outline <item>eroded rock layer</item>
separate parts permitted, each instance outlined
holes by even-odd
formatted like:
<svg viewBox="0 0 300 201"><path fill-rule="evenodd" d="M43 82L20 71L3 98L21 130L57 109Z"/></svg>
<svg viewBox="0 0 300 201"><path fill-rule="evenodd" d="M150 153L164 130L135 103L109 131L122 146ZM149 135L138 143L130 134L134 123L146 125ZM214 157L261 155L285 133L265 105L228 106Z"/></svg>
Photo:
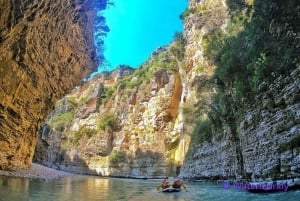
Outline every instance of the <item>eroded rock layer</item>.
<svg viewBox="0 0 300 201"><path fill-rule="evenodd" d="M227 137L216 137L210 142L204 142L195 147L191 157L187 159L180 174L184 177L193 178L227 178L246 177L254 179L271 177L269 178L275 178L298 177L300 165L299 139L300 129L300 105L299 101L300 93L299 89L300 83L300 69L296 69L288 77L279 77L270 85L262 85L260 94L257 97L257 103L250 106L243 118L238 120L237 137L238 141L233 140L232 135L233 135L229 125L225 126L222 135ZM239 153L236 148L238 143L241 148L241 160L237 160Z"/></svg>
<svg viewBox="0 0 300 201"><path fill-rule="evenodd" d="M275 179L294 178L300 176L300 126L299 122L300 102L300 82L300 68L296 61L290 71L287 67L279 73L272 73L273 77L267 81L262 81L254 95L253 102L241 99L237 101L240 105L240 108L244 107L243 111L238 115L239 110L234 108L234 103L230 102L223 105L219 102L217 104L206 98L200 100L199 115L203 115L206 120L208 115L213 123L200 126L195 125L195 129L192 133L193 139L199 140L195 143L191 144L190 148L180 173L180 177L199 179L250 179L254 180L270 178ZM205 48L207 36L205 34L214 29L226 30L226 26L230 26L230 21L224 19L226 15L226 10L230 11L228 7L232 6L230 2L202 0L203 1L190 0L190 8L191 13L186 17L185 24L185 33L188 43L186 47L187 61L192 71L196 70L197 65L203 64L209 60L205 56ZM231 91L234 88L227 83L223 93L230 96L234 96L237 88ZM208 91L212 92L216 86L215 96L219 93L220 85L218 85L216 78ZM202 86L199 93L208 93L205 89L205 79L199 79L199 85ZM207 12L201 12L202 7L210 5L214 2L215 6ZM238 1L241 5L253 7L253 1ZM232 111L223 115L220 109L228 108ZM284 57L284 51L281 51L280 59ZM243 51L250 51L250 45ZM234 72L230 72L229 76L234 76ZM202 41L205 43L198 43L195 41ZM204 17L215 16L208 19ZM218 68L226 68L223 66L218 66ZM214 111L215 116L212 116L212 111ZM244 30L239 28L238 32ZM242 69L247 67L241 66ZM234 117L235 114L238 118Z"/></svg>
<svg viewBox="0 0 300 201"><path fill-rule="evenodd" d="M40 126L44 119L53 107L54 103L71 89L85 76L95 68L94 59L95 52L93 42L93 20L94 18L93 1L62 0L48 1L44 0L40 1L26 0L28 1L12 1L0 0L0 7L0 125L0 169L26 168L31 164L38 131Z"/></svg>
<svg viewBox="0 0 300 201"><path fill-rule="evenodd" d="M176 151L183 137L178 126L177 118L181 96L181 82L178 72L161 68L153 71L153 77L146 81L136 73L132 73L133 69L122 66L111 73L104 73L76 89L59 103L49 117L41 132L35 155L35 161L48 166L72 172L110 176L139 177L159 177L170 174L175 175L176 167L180 164L175 164ZM132 84L141 79L142 83L133 87ZM130 76L127 85L123 80ZM183 158L177 158L178 163L182 162Z"/></svg>

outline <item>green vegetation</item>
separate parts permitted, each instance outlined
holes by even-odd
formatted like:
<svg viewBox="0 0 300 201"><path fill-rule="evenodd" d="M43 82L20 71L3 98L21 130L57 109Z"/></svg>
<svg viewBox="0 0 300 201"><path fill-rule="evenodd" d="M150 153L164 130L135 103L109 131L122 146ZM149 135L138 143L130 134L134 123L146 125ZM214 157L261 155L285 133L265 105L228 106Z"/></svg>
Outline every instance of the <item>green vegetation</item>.
<svg viewBox="0 0 300 201"><path fill-rule="evenodd" d="M204 142L211 142L213 137L214 137L213 134L212 129L213 131L213 125L214 125L212 121L206 114L202 114L201 116L196 119L194 119L194 122L195 126L194 126L192 131L191 132L191 143L189 148L186 154L187 157L191 157L192 155L190 154L194 153L196 146Z"/></svg>
<svg viewBox="0 0 300 201"><path fill-rule="evenodd" d="M72 105L73 107L77 107L78 105L78 101L73 97L68 97L67 99L68 103Z"/></svg>
<svg viewBox="0 0 300 201"><path fill-rule="evenodd" d="M193 123L195 120L195 111L194 111L195 109L193 105L189 105L185 104L182 109L183 111L183 116L185 117L184 121L189 123Z"/></svg>
<svg viewBox="0 0 300 201"><path fill-rule="evenodd" d="M79 101L79 104L85 103L88 99L88 98L87 94L86 96L82 96Z"/></svg>
<svg viewBox="0 0 300 201"><path fill-rule="evenodd" d="M204 36L202 40L202 45L204 49L204 54L209 60L211 65L216 65L216 70L212 82L218 84L218 93L213 99L207 118L200 118L194 131L192 142L210 141L212 135L211 128L221 128L224 121L229 126L234 135L236 131L236 125L243 114L245 110L244 106L255 102L254 98L258 91L258 86L263 82L269 82L279 75L285 75L290 73L294 69L300 66L299 48L300 40L299 34L300 8L296 0L287 1L271 0L260 0L243 2L236 0L231 0L227 2L230 9L230 21L228 21L226 29L216 29ZM287 149L287 147L295 147L299 145L299 139L292 139L291 142L281 146L280 151ZM203 108L203 103L199 102L197 106L200 115L207 112ZM186 12L190 14L193 10Z"/></svg>
<svg viewBox="0 0 300 201"><path fill-rule="evenodd" d="M212 124L211 120L207 116L203 114L203 116L202 114L198 120L197 120L195 129L194 130L192 135L192 139L191 140L193 144L198 144L202 142L206 141L210 142L212 139Z"/></svg>
<svg viewBox="0 0 300 201"><path fill-rule="evenodd" d="M122 80L121 79L121 83L123 83L129 88L133 88L140 85L143 82L148 82L150 79L152 75L152 73L148 68L147 70L147 66L141 66L141 67L135 70L134 73L126 77Z"/></svg>
<svg viewBox="0 0 300 201"><path fill-rule="evenodd" d="M198 65L195 69L196 72L199 73L205 71L206 68L207 70L207 66L205 65Z"/></svg>
<svg viewBox="0 0 300 201"><path fill-rule="evenodd" d="M63 131L65 126L69 124L70 124L74 117L76 109L78 104L76 100L74 98L70 97L68 97L58 102L55 107L55 113L50 115L50 117L48 117L48 122L47 122L52 128L57 129Z"/></svg>
<svg viewBox="0 0 300 201"><path fill-rule="evenodd" d="M221 122L220 118L224 120L232 126L239 118L243 112L245 103L253 103L255 95L258 91L258 85L264 81L268 82L273 80L275 76L279 74L284 75L288 73L293 69L300 65L299 58L299 50L300 39L297 35L299 16L300 7L296 5L296 1L283 2L275 1L266 1L258 0L254 2L254 7L234 6L235 1L231 1L231 5L234 9L231 13L231 20L228 25L227 32L222 34L220 30L214 32L209 41L206 51L207 56L217 65L214 79L218 81L220 92L214 99L212 106L214 108L209 117L215 117L215 122Z"/></svg>
<svg viewBox="0 0 300 201"><path fill-rule="evenodd" d="M98 131L95 129L87 128L83 128L79 130L74 132L74 136L73 141L74 143L78 143L79 140L84 136L88 136L89 138L97 134Z"/></svg>
<svg viewBox="0 0 300 201"><path fill-rule="evenodd" d="M204 41L206 48L206 54L217 66L215 77L218 81L220 87L226 87L223 92L229 93L231 95L222 98L228 98L227 102L232 102L231 109L234 103L238 107L242 107L241 100L252 102L254 101L254 94L257 92L259 84L264 81L272 80L274 75L279 74L287 74L290 70L295 68L300 65L298 53L300 38L297 37L299 17L297 14L300 10L299 6L296 6L296 1L283 2L277 1L269 1L256 0L253 6L241 5L235 1L230 1L229 4L232 10L231 15L231 19L227 27L226 33L216 29L213 34L206 37Z"/></svg>
<svg viewBox="0 0 300 201"><path fill-rule="evenodd" d="M114 97L113 93L116 91L116 85L115 85L111 87L108 87L104 88L104 90L101 95L101 101L104 105L109 99L113 99Z"/></svg>
<svg viewBox="0 0 300 201"><path fill-rule="evenodd" d="M183 20L190 15L196 13L197 9L195 8L188 8L190 7L186 8L186 10L179 16L181 20Z"/></svg>
<svg viewBox="0 0 300 201"><path fill-rule="evenodd" d="M189 16L193 14L197 14L201 13L202 15L207 13L209 10L214 9L215 9L220 6L220 2L215 0L207 0L204 4L200 4L196 7L190 8L192 7L187 7L183 13L179 16L181 20L184 20Z"/></svg>
<svg viewBox="0 0 300 201"><path fill-rule="evenodd" d="M126 154L123 152L118 151L114 150L110 153L109 158L109 162L114 164L115 163L126 162Z"/></svg>
<svg viewBox="0 0 300 201"><path fill-rule="evenodd" d="M76 144L78 143L80 139L84 136L86 136L89 138L90 138L96 135L100 130L104 130L109 132L114 131L118 128L118 124L117 119L114 114L110 113L106 114L104 114L101 119L97 122L97 129L85 127L81 128L78 130L73 132L73 137L72 142Z"/></svg>
<svg viewBox="0 0 300 201"><path fill-rule="evenodd" d="M150 80L153 76L154 72L160 69L174 70L178 70L178 64L177 60L179 61L183 60L184 56L184 39L182 33L176 33L175 36L174 40L174 44L171 48L170 46L170 51L166 50L161 52L157 54L153 54L151 59L150 59L146 62L139 68L134 71L131 75L127 76L118 82L117 85L121 84L121 83L125 84L128 89L129 89L140 86L142 83L146 83L150 81Z"/></svg>
<svg viewBox="0 0 300 201"><path fill-rule="evenodd" d="M139 87L143 83L149 83L155 72L160 69L166 69L172 71L177 71L179 67L179 62L183 60L184 56L184 38L182 33L176 33L174 36L174 42L170 48L170 52L167 47L165 51L163 48L160 52L153 53L149 59L149 60L142 64L140 68L135 69L133 73L124 77L116 82L114 86L105 88L101 95L100 99L102 104L105 104L110 99L114 98L116 90L120 85L125 85L126 89L120 93L122 102L126 100L125 94L130 94L130 90L135 87ZM110 124L108 120L108 116L99 121L99 129L103 130L106 129L116 129L109 126L106 124Z"/></svg>
<svg viewBox="0 0 300 201"><path fill-rule="evenodd" d="M212 32L203 36L202 42L202 46L204 49L205 56L207 56L210 61L213 63L219 53L220 49L222 49L227 36L225 34L220 28L216 29Z"/></svg>
<svg viewBox="0 0 300 201"><path fill-rule="evenodd" d="M118 128L118 124L117 119L114 114L110 113L106 114L104 114L104 116L99 120L97 125L99 130L108 130L113 131L117 129Z"/></svg>
<svg viewBox="0 0 300 201"><path fill-rule="evenodd" d="M63 113L59 114L58 114L52 117L48 123L51 126L56 129L62 128L63 126L68 124L73 120L74 112L75 111L70 111L68 112Z"/></svg>
<svg viewBox="0 0 300 201"><path fill-rule="evenodd" d="M80 139L84 136L86 136L89 138L90 138L96 135L100 130L104 130L109 132L117 130L118 126L118 123L117 119L114 114L111 113L105 114L99 120L97 123L97 129L84 127L78 130L73 132L73 137L72 142L76 144L77 143L78 143Z"/></svg>
<svg viewBox="0 0 300 201"><path fill-rule="evenodd" d="M230 1L230 6L233 10L231 13L231 19L228 25L226 34L218 31L212 35L206 51L208 57L212 59L218 66L215 77L219 80L221 84L232 87L237 99L244 98L251 99L252 95L257 92L258 86L262 81L272 80L274 75L279 74L285 74L300 65L299 56L299 50L300 38L298 37L299 29L298 22L300 9L295 0L287 2L275 1L266 1L258 0L254 2L253 8L245 5L241 6L234 1Z"/></svg>
<svg viewBox="0 0 300 201"><path fill-rule="evenodd" d="M185 47L185 40L183 34L184 33L178 32L174 34L176 35L175 36L174 45L170 47L170 51L175 57L176 58L180 61L182 61L184 59Z"/></svg>

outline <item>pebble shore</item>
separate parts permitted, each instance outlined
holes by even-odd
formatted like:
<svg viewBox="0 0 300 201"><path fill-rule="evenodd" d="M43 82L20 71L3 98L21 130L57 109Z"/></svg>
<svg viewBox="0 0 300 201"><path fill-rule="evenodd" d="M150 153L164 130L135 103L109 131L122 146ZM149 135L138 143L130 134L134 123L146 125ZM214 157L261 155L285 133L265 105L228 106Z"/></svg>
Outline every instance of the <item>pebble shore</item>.
<svg viewBox="0 0 300 201"><path fill-rule="evenodd" d="M36 179L49 180L55 179L68 176L72 176L73 174L57 170L53 169L34 163L33 162L30 168L26 170L22 170L6 171L0 170L0 175L5 176L17 177L24 178Z"/></svg>

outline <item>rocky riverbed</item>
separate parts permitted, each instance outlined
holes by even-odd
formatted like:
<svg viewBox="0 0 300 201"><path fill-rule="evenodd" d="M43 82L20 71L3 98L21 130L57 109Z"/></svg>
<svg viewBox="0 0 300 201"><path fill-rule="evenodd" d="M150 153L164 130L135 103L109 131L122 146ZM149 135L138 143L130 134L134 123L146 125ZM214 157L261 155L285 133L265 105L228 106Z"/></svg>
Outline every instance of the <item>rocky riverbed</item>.
<svg viewBox="0 0 300 201"><path fill-rule="evenodd" d="M26 170L22 170L6 171L0 170L0 175L5 176L17 177L34 179L38 179L49 180L56 179L61 177L72 176L73 174L57 170L52 169L35 163L33 163L30 168Z"/></svg>

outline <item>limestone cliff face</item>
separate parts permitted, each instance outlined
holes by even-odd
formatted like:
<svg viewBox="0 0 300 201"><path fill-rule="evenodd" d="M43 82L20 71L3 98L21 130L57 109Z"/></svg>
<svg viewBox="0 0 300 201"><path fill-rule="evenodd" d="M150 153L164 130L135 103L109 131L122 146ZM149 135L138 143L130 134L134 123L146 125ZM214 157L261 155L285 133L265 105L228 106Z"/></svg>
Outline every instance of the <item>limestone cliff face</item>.
<svg viewBox="0 0 300 201"><path fill-rule="evenodd" d="M111 73L103 73L79 87L57 104L55 111L54 109L40 133L40 140L36 150L35 161L45 165L73 172L89 174L132 177L160 177L166 175L175 175L183 159L176 155L177 148L182 147L179 142L183 137L178 125L178 118L179 105L181 98L182 84L179 74L176 70L168 69L161 66L156 66L158 61L169 63L171 58L167 58L168 49L162 48L162 50L155 52L150 60L142 68L135 71L129 67L121 66ZM178 64L174 62L170 68L176 69ZM150 77L144 77L148 71Z"/></svg>
<svg viewBox="0 0 300 201"><path fill-rule="evenodd" d="M95 68L94 59L95 52L93 42L93 20L94 18L93 1L68 1L48 1L44 0L40 1L12 1L0 0L0 98L0 169L26 168L31 164L39 128L44 119L51 110L55 102L68 92L85 76Z"/></svg>
<svg viewBox="0 0 300 201"><path fill-rule="evenodd" d="M299 177L299 131L299 92L299 67L295 67L290 73L284 75L276 74L272 80L261 84L255 96L257 101L251 104L241 99L244 109L237 119L215 113L213 117L211 111L220 109L221 105L213 105L215 99L220 93L220 85L214 77L218 67L207 55L208 43L220 39L218 33L228 31L230 16L230 9L227 3L234 3L251 8L253 1L189 0L190 5L183 15L185 32L167 47L159 47L140 68L134 71L126 66L121 66L112 73L103 73L77 88L73 92L57 103L56 108L49 116L41 131L35 155L35 161L48 166L74 172L101 175L141 177L156 177L180 174L181 177L190 178L264 178L269 177L278 178L288 176ZM236 35L245 28L236 26L233 31ZM241 8L242 14L247 12ZM238 20L233 23L238 24Z"/></svg>
<svg viewBox="0 0 300 201"><path fill-rule="evenodd" d="M190 157L186 160L180 174L184 177L193 178L235 178L241 175L240 171L241 167L247 176L253 179L264 178L284 178L287 176L295 177L299 176L300 161L299 142L300 126L299 121L300 115L300 108L299 97L300 93L299 88L300 69L296 69L288 77L280 77L275 80L273 84L267 86L266 83L262 84L260 92L256 97L257 102L253 105L249 106L244 117L237 122L238 126L237 130L239 142L241 147L242 161L237 160L236 142L231 138L232 134L229 126L224 127L224 133L221 135L229 137L216 137L210 142L205 142L196 146Z"/></svg>
<svg viewBox="0 0 300 201"><path fill-rule="evenodd" d="M263 82L260 86L255 96L256 103L244 105L246 108L240 118L233 121L227 117L224 117L219 124L209 124L210 128L197 127L197 122L194 131L192 135L206 134L214 136L212 139L207 139L204 135L198 143L193 143L190 147L188 155L181 169L180 176L187 178L218 179L221 178L245 178L249 179L299 177L300 173L299 146L300 127L299 122L299 114L300 110L299 99L300 92L299 88L300 84L299 66L294 66L295 70L286 76L278 75L274 76L273 80L268 82ZM203 49L206 43L199 43L197 48L197 41L201 41L209 31L215 28L223 28L227 26L228 16L226 20L226 4L221 1L215 1L215 3L219 2L219 6L215 6L211 11L211 15L215 15L220 12L224 17L225 21L219 21L218 18L211 18L212 22L206 24L203 20L208 13L195 12L205 5L210 2L209 1L190 1L191 8L195 8L194 13L185 18L185 34L188 41L192 41L187 48L187 62L191 69L196 69L197 65L195 61L202 62L202 64L210 66L209 60L203 54ZM200 85L199 92L204 95L202 101L200 96L198 108L199 114L205 118L209 115L211 110L216 108L211 107L213 101L207 97L218 93L218 86L207 79L201 78L198 83ZM205 87L206 83L210 83L210 88ZM195 36L199 36L197 40L194 40ZM193 49L195 53L189 51ZM207 96L208 91L210 95Z"/></svg>

